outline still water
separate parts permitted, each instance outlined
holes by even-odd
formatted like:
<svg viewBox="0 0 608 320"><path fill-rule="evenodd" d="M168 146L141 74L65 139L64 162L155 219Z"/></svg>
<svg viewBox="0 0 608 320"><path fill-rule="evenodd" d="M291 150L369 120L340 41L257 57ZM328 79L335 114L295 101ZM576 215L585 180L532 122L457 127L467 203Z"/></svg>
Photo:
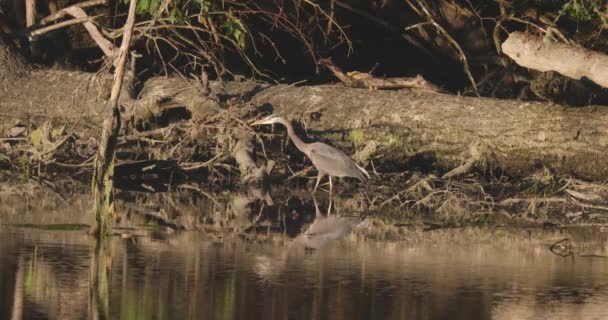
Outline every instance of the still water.
<svg viewBox="0 0 608 320"><path fill-rule="evenodd" d="M399 240L381 241L370 239L360 230L369 226L356 219L317 215L296 234L268 230L255 233L210 232L205 230L177 231L140 224L135 228L120 227L110 242L100 246L87 235L85 227L57 225L67 221L79 224L86 202L69 204L81 209L57 213L52 205L40 210L2 210L0 221L0 319L78 319L99 318L122 319L608 319L608 283L607 234L598 228L555 230L499 228L473 228L443 229L426 232L413 229L401 230ZM550 251L550 244L568 237L573 248L567 248L567 258ZM16 220L28 222L32 214L47 223L46 227L14 224ZM322 235L323 241L310 241Z"/></svg>

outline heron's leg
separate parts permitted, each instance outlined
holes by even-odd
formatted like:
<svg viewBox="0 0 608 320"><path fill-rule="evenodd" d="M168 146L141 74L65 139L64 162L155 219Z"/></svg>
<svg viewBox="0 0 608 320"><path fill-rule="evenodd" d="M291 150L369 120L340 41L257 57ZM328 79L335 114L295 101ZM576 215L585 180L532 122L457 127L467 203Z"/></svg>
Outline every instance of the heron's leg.
<svg viewBox="0 0 608 320"><path fill-rule="evenodd" d="M313 190L313 193L315 193L320 182L324 175L322 172L319 172L317 178L317 180L315 186Z"/></svg>
<svg viewBox="0 0 608 320"><path fill-rule="evenodd" d="M330 186L329 193L332 194L332 178L330 174L329 179L329 184Z"/></svg>

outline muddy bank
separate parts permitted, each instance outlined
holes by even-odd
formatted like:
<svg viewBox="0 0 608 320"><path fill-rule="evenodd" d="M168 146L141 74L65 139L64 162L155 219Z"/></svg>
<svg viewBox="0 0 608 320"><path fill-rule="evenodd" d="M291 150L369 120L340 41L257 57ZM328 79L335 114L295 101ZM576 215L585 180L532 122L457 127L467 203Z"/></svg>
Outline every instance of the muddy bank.
<svg viewBox="0 0 608 320"><path fill-rule="evenodd" d="M315 172L310 163L288 140L283 129L262 128L254 130L246 123L263 114L276 113L293 119L298 134L308 141L323 141L339 147L374 174L370 185L359 185L347 180L339 184L337 191L362 195L361 211L389 216L427 217L442 224L469 224L502 219L554 224L602 223L608 210L608 188L601 182L608 167L601 156L608 134L602 127L607 114L602 108L565 108L544 103L523 103L518 101L463 97L421 92L355 89L338 86L290 86L251 82L211 82L209 87L175 78L151 78L137 97L123 103L124 127L118 142L115 178L118 189L150 193L186 188L208 193L223 190L246 190L252 186L310 190ZM16 185L29 181L60 194L76 185L86 190L91 178L92 164L107 96L108 76L56 70L34 70L27 74L28 86L20 76L3 88L5 94L0 102L2 137L0 141L0 176Z"/></svg>
<svg viewBox="0 0 608 320"><path fill-rule="evenodd" d="M136 98L124 102L125 133L141 137L156 136L142 131L164 127L185 119L203 119L227 112L244 123L262 113L275 112L299 122L301 133L306 132L311 140L323 140L356 153L365 151L359 159L369 165L372 160L379 171L389 171L417 166L447 172L468 162L468 170L501 173L514 177L525 177L545 168L561 176L566 175L593 181L603 181L608 175L608 161L602 154L608 142L608 132L602 128L608 117L607 109L599 107L567 108L547 103L465 97L423 92L356 89L339 86L275 86L263 83L212 83L208 89L197 82L186 82L182 79L153 78L147 81ZM17 122L33 129L50 119L56 126L66 125L81 139L89 140L96 135L108 94L109 78L76 72L38 70L30 74L27 86L13 87L5 91L0 107L3 135ZM224 127L233 124L221 123Z"/></svg>

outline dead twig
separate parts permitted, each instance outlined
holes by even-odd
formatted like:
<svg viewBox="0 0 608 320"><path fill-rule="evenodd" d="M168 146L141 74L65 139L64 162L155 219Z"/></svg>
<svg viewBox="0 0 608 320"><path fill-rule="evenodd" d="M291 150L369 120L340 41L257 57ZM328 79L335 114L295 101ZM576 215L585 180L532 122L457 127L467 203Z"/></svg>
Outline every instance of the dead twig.
<svg viewBox="0 0 608 320"><path fill-rule="evenodd" d="M38 29L35 30L29 33L29 36L32 37L40 36L40 35L71 25L78 24L86 22L90 22L99 17L103 15L96 15L98 16L89 17L85 17L77 18L65 21L52 25Z"/></svg>
<svg viewBox="0 0 608 320"><path fill-rule="evenodd" d="M103 36L94 24L90 21L86 21L82 23L86 29L89 33L92 38L104 53L107 58L113 59L115 55L115 49L113 44L105 38ZM89 18L88 16L82 8L74 6L65 8L61 10L75 18ZM117 59L112 61L119 61Z"/></svg>
<svg viewBox="0 0 608 320"><path fill-rule="evenodd" d="M604 200L602 197L596 194L586 194L576 191L568 189L563 190L574 198L581 200L593 202L599 202Z"/></svg>
<svg viewBox="0 0 608 320"><path fill-rule="evenodd" d="M471 72L468 60L464 52L458 43L449 33L444 27L437 23L433 16L422 1L416 0L418 7L413 4L410 0L407 0L408 5L415 11L422 15L422 13L426 17L428 24L434 26L437 31L451 44L453 48L458 54L463 64L464 71L474 91L475 95L479 96L477 84Z"/></svg>
<svg viewBox="0 0 608 320"><path fill-rule="evenodd" d="M441 93L446 91L429 82L420 75L413 77L383 78L375 77L367 73L361 73L355 72L346 74L329 59L323 59L319 61L320 65L327 67L339 80L347 86L355 88L384 89L399 89L408 88L417 90L437 92Z"/></svg>
<svg viewBox="0 0 608 320"><path fill-rule="evenodd" d="M54 21L64 17L65 16L69 14L67 9L71 7L83 8L100 5L104 5L107 4L107 0L88 0L90 1L85 1L77 3L69 7L64 8L42 19L41 20L41 24L46 24L52 21Z"/></svg>
<svg viewBox="0 0 608 320"><path fill-rule="evenodd" d="M568 200L564 198L554 197L551 197L547 198L510 198L500 201L500 205L511 205L523 202L532 202L559 203L566 203Z"/></svg>
<svg viewBox="0 0 608 320"><path fill-rule="evenodd" d="M573 202L579 205L584 208L590 209L594 209L604 211L608 211L608 206L593 205L589 204L583 203L575 199L574 198Z"/></svg>
<svg viewBox="0 0 608 320"><path fill-rule="evenodd" d="M470 158L463 164L458 167L453 169L445 174L440 178L445 179L449 179L456 176L460 175L465 174L471 171L476 162L476 158Z"/></svg>
<svg viewBox="0 0 608 320"><path fill-rule="evenodd" d="M309 166L299 171L295 172L292 171L291 168L288 167L292 174L287 179L287 181L289 181L299 177L305 176L310 172L314 170L314 168L313 166Z"/></svg>
<svg viewBox="0 0 608 320"><path fill-rule="evenodd" d="M181 170L186 172L191 171L197 170L201 168L207 167L213 163L216 160L222 156L222 154L217 154L217 155L210 159L210 160L200 163L192 163L182 164L181 166Z"/></svg>

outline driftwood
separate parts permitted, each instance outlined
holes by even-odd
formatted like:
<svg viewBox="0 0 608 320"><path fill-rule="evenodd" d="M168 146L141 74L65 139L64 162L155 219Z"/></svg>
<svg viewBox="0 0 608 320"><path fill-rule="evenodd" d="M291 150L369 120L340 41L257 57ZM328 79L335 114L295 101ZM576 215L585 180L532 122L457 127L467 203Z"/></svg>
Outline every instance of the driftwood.
<svg viewBox="0 0 608 320"><path fill-rule="evenodd" d="M584 48L569 44L547 41L543 38L539 36L517 32L512 32L502 46L503 52L521 66L534 69L541 71L555 71L571 78L579 80L586 77L602 87L608 87L608 56L599 52L589 50Z"/></svg>
<svg viewBox="0 0 608 320"><path fill-rule="evenodd" d="M444 92L441 88L426 80L420 74L415 77L401 77L385 78L375 77L368 73L354 72L345 73L330 60L325 59L320 61L320 64L328 68L344 85L355 88L382 89L402 89L409 88L419 90L437 92Z"/></svg>

